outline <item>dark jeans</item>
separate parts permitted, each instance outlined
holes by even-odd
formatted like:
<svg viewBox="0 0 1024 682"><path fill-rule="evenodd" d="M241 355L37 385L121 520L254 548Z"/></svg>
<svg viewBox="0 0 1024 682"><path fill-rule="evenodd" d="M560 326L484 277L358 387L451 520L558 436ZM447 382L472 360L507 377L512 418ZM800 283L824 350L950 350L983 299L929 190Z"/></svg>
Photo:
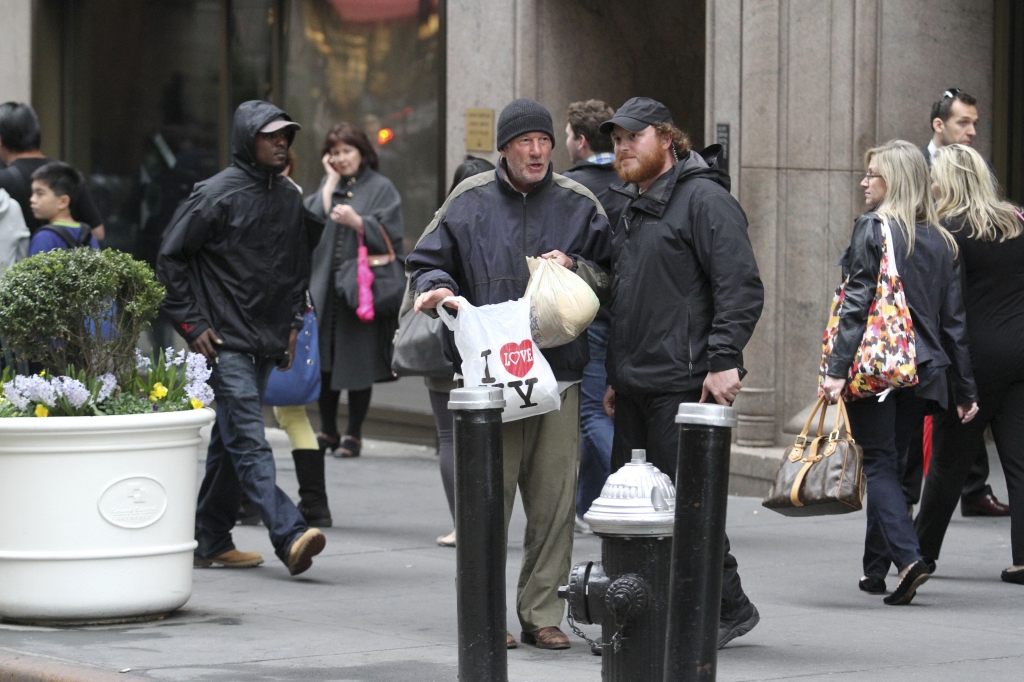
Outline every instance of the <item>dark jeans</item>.
<svg viewBox="0 0 1024 682"><path fill-rule="evenodd" d="M434 416L438 438L438 450L440 474L453 521L455 520L454 455L453 415L447 406L450 399L450 393L428 390Z"/></svg>
<svg viewBox="0 0 1024 682"><path fill-rule="evenodd" d="M581 518L589 509L594 500L599 496L610 471L614 429L614 424L604 411L603 400L608 385L605 363L609 326L607 322L595 320L587 330L591 360L584 369L580 399L580 460L577 486L576 515Z"/></svg>
<svg viewBox="0 0 1024 682"><path fill-rule="evenodd" d="M276 555L286 563L292 542L309 528L297 507L276 485L276 472L272 449L265 438L262 410L262 396L274 364L273 360L228 350L221 350L209 382L215 393L216 422L213 427L207 455L206 472L200 489L196 518L196 558L209 559L235 548L231 536L243 494L257 506L261 520L268 529Z"/></svg>
<svg viewBox="0 0 1024 682"><path fill-rule="evenodd" d="M924 475L923 444L923 420L922 423L912 435L908 449L902 482L904 496L907 503L916 505L920 502ZM969 503L992 493L992 488L987 482L990 473L987 448L983 436L967 450L975 452L974 460L961 493L961 501ZM964 457L970 456L965 452Z"/></svg>
<svg viewBox="0 0 1024 682"><path fill-rule="evenodd" d="M1011 376L991 376L975 370L979 394L979 412L969 424L961 424L955 408L935 416L933 427L933 454L918 516L915 524L920 541L922 555L932 559L938 559L944 535L956 506L963 483L975 461L975 444L982 438L986 426L991 426L1007 485L1011 515L1010 537L1014 565L1024 565L1024 382Z"/></svg>
<svg viewBox="0 0 1024 682"><path fill-rule="evenodd" d="M921 559L917 536L907 510L901 485L903 460L916 426L923 420L924 403L911 388L891 392L880 403L877 397L849 401L846 405L849 416L851 433L864 452L864 472L867 479L867 524L863 562L864 574L869 577L885 578L892 563L900 570Z"/></svg>
<svg viewBox="0 0 1024 682"><path fill-rule="evenodd" d="M684 402L699 402L701 395L701 388L693 391L677 393L617 394L615 403L614 440L612 459L612 473L617 470L631 459L631 449L646 449L647 460L675 481L678 452L679 428L674 421L680 404ZM724 621L733 620L749 602L741 583L736 559L731 555L729 541L726 536L723 564L723 575L720 619Z"/></svg>

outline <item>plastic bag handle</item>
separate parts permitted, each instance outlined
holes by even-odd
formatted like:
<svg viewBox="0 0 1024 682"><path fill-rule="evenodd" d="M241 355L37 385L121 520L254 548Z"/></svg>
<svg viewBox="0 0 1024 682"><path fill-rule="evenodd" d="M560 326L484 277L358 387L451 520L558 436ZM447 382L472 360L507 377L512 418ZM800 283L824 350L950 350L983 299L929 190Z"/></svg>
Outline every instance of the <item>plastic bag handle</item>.
<svg viewBox="0 0 1024 682"><path fill-rule="evenodd" d="M535 290L539 285L538 283L542 270L548 262L547 259L540 258L537 267L532 274L530 278L526 292L524 294L524 298L531 298Z"/></svg>
<svg viewBox="0 0 1024 682"><path fill-rule="evenodd" d="M461 305L467 301L462 297L450 296L444 298L436 307L437 312L439 317L444 323L448 329L454 332L455 330L455 319L445 309L444 303L451 301L457 301Z"/></svg>

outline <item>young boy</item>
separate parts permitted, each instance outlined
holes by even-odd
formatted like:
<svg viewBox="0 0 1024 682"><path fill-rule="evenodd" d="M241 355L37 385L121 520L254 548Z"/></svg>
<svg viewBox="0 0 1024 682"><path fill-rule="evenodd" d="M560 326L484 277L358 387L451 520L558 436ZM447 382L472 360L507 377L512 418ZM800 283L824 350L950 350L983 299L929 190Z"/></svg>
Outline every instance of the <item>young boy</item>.
<svg viewBox="0 0 1024 682"><path fill-rule="evenodd" d="M35 218L44 224L31 239L28 256L56 249L83 247L99 248L97 240L92 236L90 226L72 220L70 206L80 193L84 184L82 176L70 165L60 162L51 162L37 169L32 175L32 190L30 205Z"/></svg>

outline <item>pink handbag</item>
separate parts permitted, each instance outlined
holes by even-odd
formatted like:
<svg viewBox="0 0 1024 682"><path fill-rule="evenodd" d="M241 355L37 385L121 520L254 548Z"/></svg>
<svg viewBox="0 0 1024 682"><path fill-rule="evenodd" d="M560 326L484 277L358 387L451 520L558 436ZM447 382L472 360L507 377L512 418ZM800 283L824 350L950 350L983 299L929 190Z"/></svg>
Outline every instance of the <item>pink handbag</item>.
<svg viewBox="0 0 1024 682"><path fill-rule="evenodd" d="M357 263L358 306L356 312L358 318L364 322L370 322L374 320L375 314L372 287L375 278L369 262L368 250L364 243L363 233L357 233L358 242Z"/></svg>

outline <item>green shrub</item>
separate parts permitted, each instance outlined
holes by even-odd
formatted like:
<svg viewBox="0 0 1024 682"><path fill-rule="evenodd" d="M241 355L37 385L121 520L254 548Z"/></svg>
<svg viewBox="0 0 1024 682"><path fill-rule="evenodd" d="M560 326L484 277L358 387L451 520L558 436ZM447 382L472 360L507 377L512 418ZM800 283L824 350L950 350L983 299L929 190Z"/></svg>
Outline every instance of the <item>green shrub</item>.
<svg viewBox="0 0 1024 682"><path fill-rule="evenodd" d="M28 258L12 266L0 280L0 334L21 359L40 362L54 374L64 373L70 366L93 377L109 372L115 375L120 385L130 386L135 368L135 351L140 334L156 315L166 291L148 265L118 251L79 248L54 250Z"/></svg>

